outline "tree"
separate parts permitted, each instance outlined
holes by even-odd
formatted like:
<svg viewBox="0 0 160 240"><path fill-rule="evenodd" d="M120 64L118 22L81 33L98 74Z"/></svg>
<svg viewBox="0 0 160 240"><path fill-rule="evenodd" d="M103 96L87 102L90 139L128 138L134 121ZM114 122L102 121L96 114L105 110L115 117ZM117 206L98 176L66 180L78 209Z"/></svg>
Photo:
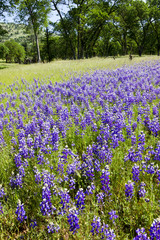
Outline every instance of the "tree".
<svg viewBox="0 0 160 240"><path fill-rule="evenodd" d="M6 44L0 43L0 57L1 59L5 59L7 54L9 54L9 50L7 46L4 45Z"/></svg>
<svg viewBox="0 0 160 240"><path fill-rule="evenodd" d="M11 41L6 41L4 44L5 48L4 49L4 57L2 57L6 59L6 62L16 62L20 63L24 61L25 56L25 52L24 47L19 44L13 40L9 40Z"/></svg>
<svg viewBox="0 0 160 240"><path fill-rule="evenodd" d="M156 37L157 53L159 57L160 53L160 1L158 0L148 0L147 3L148 1L150 12L150 21L151 25Z"/></svg>
<svg viewBox="0 0 160 240"><path fill-rule="evenodd" d="M37 56L38 62L41 62L40 50L39 47L38 34L40 29L46 25L47 25L48 18L48 14L50 10L50 5L48 1L44 0L15 0L16 5L17 3L18 9L18 14L20 18L21 21L26 24L31 24L32 28L33 28L36 44L37 52Z"/></svg>
<svg viewBox="0 0 160 240"><path fill-rule="evenodd" d="M138 52L139 56L141 56L144 50L145 44L147 43L148 33L149 33L150 19L148 5L142 0L132 1L132 11L134 14L134 20L127 23L130 25L129 32L130 38L134 40L136 43L138 48Z"/></svg>

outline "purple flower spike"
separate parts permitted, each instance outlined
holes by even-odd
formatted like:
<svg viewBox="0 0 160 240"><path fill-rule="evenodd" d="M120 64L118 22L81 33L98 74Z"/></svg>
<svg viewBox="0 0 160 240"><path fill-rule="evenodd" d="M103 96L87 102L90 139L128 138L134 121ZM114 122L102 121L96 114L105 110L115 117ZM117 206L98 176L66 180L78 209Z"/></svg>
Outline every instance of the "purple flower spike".
<svg viewBox="0 0 160 240"><path fill-rule="evenodd" d="M15 213L17 214L17 220L21 222L21 223L28 218L27 217L25 214L24 205L23 203L22 205L20 200L19 200L17 205L17 209Z"/></svg>
<svg viewBox="0 0 160 240"><path fill-rule="evenodd" d="M78 212L75 210L71 209L69 210L70 214L66 217L68 218L68 222L70 226L70 229L69 230L75 234L80 227L79 224Z"/></svg>
<svg viewBox="0 0 160 240"><path fill-rule="evenodd" d="M107 194L109 194L110 188L110 177L109 179L110 173L108 169L103 169L102 172L102 174L100 178L101 180L102 188L101 189Z"/></svg>
<svg viewBox="0 0 160 240"><path fill-rule="evenodd" d="M128 181L127 185L126 183L125 186L125 193L127 200L130 200L133 196L134 187L134 183L132 181Z"/></svg>
<svg viewBox="0 0 160 240"><path fill-rule="evenodd" d="M55 225L54 223L50 223L47 227L48 229L48 233L53 233L58 232L60 228L59 225Z"/></svg>
<svg viewBox="0 0 160 240"><path fill-rule="evenodd" d="M151 227L149 231L150 231L150 234L151 240L156 240L160 239L160 219L155 219L153 222Z"/></svg>
<svg viewBox="0 0 160 240"><path fill-rule="evenodd" d="M76 205L78 209L78 210L82 210L86 207L84 207L85 205L85 201L84 203L85 199L85 195L82 188L80 188L75 197L75 198L77 201Z"/></svg>
<svg viewBox="0 0 160 240"><path fill-rule="evenodd" d="M146 232L145 234L145 229L143 228L139 229L136 230L137 236L132 240L149 240L149 236L148 238Z"/></svg>
<svg viewBox="0 0 160 240"><path fill-rule="evenodd" d="M92 228L91 231L92 235L98 235L100 231L101 227L101 221L100 217L98 217L94 216L93 221L91 224Z"/></svg>
<svg viewBox="0 0 160 240"><path fill-rule="evenodd" d="M118 214L117 216L116 211L112 210L108 213L110 215L110 219L114 222L112 223L115 223L115 219L119 218L118 217Z"/></svg>
<svg viewBox="0 0 160 240"><path fill-rule="evenodd" d="M3 208L1 202L0 203L0 214L3 214Z"/></svg>

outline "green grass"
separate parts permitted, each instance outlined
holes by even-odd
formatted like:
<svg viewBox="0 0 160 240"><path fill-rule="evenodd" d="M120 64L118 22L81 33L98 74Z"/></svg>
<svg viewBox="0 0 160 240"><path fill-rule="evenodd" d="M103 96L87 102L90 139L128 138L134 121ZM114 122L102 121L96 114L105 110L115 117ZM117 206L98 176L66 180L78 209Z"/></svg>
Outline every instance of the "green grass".
<svg viewBox="0 0 160 240"><path fill-rule="evenodd" d="M106 58L96 58L80 60L57 60L50 63L31 64L31 65L10 64L0 63L0 82L7 85L12 83L15 81L20 81L21 79L22 78L30 82L33 81L33 78L37 79L50 80L53 82L59 81L63 79L69 79L73 74L74 73L88 72L92 71L96 69L114 69L122 66L128 64L132 64L137 63L143 61L158 59L158 57L156 56L147 56L139 57L135 56L132 61L130 61L128 56L124 56L126 57L120 57L115 59L115 61L112 57Z"/></svg>

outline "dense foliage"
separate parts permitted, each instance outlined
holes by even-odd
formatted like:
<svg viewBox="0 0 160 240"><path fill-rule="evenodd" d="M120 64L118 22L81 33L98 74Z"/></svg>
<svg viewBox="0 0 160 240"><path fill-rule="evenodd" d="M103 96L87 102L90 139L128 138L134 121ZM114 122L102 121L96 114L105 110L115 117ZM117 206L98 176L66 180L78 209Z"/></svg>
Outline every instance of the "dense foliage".
<svg viewBox="0 0 160 240"><path fill-rule="evenodd" d="M0 226L2 235L4 239L9 235L15 238L34 239L95 239L160 239L159 203L160 199L160 144L159 140L160 132L160 61L154 61L128 67L119 68L115 70L98 70L90 74L86 73L78 77L74 76L68 81L54 84L36 80L30 84L23 79L21 83L15 83L9 86L1 86L2 90L0 97L0 149L1 153L0 170Z"/></svg>
<svg viewBox="0 0 160 240"><path fill-rule="evenodd" d="M25 51L24 47L19 44L13 40L11 39L10 41L6 41L4 44L0 44L0 57L1 59L5 59L7 64L9 61L10 63L13 62L20 63L24 61L25 55Z"/></svg>

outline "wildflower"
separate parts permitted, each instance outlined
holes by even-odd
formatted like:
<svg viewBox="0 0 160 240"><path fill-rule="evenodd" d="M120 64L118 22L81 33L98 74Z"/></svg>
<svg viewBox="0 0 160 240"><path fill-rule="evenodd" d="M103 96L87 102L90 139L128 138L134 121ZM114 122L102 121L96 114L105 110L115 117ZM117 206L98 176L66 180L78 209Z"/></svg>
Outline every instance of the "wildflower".
<svg viewBox="0 0 160 240"><path fill-rule="evenodd" d="M85 205L85 201L84 203L85 199L85 195L82 188L80 188L75 197L75 198L77 201L76 205L78 209L78 210L82 210L86 207L84 207Z"/></svg>
<svg viewBox="0 0 160 240"><path fill-rule="evenodd" d="M100 217L98 217L94 216L93 221L91 224L92 228L91 231L92 235L98 235L100 233L101 225L101 221Z"/></svg>
<svg viewBox="0 0 160 240"><path fill-rule="evenodd" d="M37 221L35 220L31 220L30 227L35 228L37 225Z"/></svg>
<svg viewBox="0 0 160 240"><path fill-rule="evenodd" d="M144 228L140 228L142 229L137 229L136 231L137 235L134 239L133 237L133 240L149 240L149 236L148 238Z"/></svg>
<svg viewBox="0 0 160 240"><path fill-rule="evenodd" d="M54 223L50 223L47 227L48 229L48 233L51 233L58 232L60 228L58 224L56 226Z"/></svg>
<svg viewBox="0 0 160 240"><path fill-rule="evenodd" d="M114 240L115 240L116 236L113 229L109 229L109 228L108 224L103 224L101 230L101 239Z"/></svg>
<svg viewBox="0 0 160 240"><path fill-rule="evenodd" d="M132 181L128 181L127 185L126 183L125 186L125 193L127 200L131 199L132 198L134 193L133 194L134 188L134 183Z"/></svg>
<svg viewBox="0 0 160 240"><path fill-rule="evenodd" d="M21 204L21 201L19 200L17 205L17 209L15 213L17 214L17 220L21 222L21 223L28 218L27 217L25 214L26 214L24 208L24 204Z"/></svg>
<svg viewBox="0 0 160 240"><path fill-rule="evenodd" d="M79 224L78 211L74 210L75 209L70 209L69 211L70 213L67 217L69 225L70 225L70 227L69 231L73 232L74 235L80 227Z"/></svg>
<svg viewBox="0 0 160 240"><path fill-rule="evenodd" d="M152 224L152 227L151 225L149 232L150 230L150 234L151 240L156 240L160 239L160 219L155 219Z"/></svg>
<svg viewBox="0 0 160 240"><path fill-rule="evenodd" d="M136 164L135 163L132 169L132 171L133 177L132 175L133 181L138 182L140 180L139 177L140 172L139 168L140 167Z"/></svg>
<svg viewBox="0 0 160 240"><path fill-rule="evenodd" d="M102 174L100 178L101 180L102 188L101 189L107 194L109 194L110 188L110 178L109 177L110 173L108 167L107 169L103 169L102 172Z"/></svg>
<svg viewBox="0 0 160 240"><path fill-rule="evenodd" d="M146 186L146 184L142 182L140 185L140 190L138 191L139 195L139 197L142 197L140 198L145 197L146 193L146 191L144 187Z"/></svg>
<svg viewBox="0 0 160 240"><path fill-rule="evenodd" d="M110 216L109 220L110 218L113 222L114 223L115 223L115 219L119 218L118 217L118 214L117 216L116 211L112 210L108 213Z"/></svg>
<svg viewBox="0 0 160 240"><path fill-rule="evenodd" d="M0 203L0 214L3 214L3 210L1 202Z"/></svg>

